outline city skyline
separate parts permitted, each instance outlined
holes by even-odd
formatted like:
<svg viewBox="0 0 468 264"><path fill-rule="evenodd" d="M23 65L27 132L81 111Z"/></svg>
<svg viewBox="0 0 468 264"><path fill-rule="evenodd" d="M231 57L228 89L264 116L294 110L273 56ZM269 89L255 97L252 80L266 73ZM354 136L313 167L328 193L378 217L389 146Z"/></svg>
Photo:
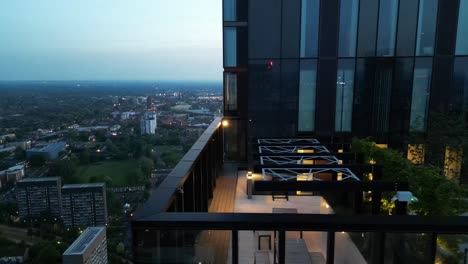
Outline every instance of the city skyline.
<svg viewBox="0 0 468 264"><path fill-rule="evenodd" d="M39 4L29 0L4 2L0 6L0 33L3 37L0 46L0 80L134 80L219 81L223 78L220 70L222 63L222 29L219 25L221 18L221 2L212 0L200 2L175 1L165 2L141 1L131 4L123 0L113 1L105 0L98 3L87 0L74 3L64 3L52 0L43 1Z"/></svg>

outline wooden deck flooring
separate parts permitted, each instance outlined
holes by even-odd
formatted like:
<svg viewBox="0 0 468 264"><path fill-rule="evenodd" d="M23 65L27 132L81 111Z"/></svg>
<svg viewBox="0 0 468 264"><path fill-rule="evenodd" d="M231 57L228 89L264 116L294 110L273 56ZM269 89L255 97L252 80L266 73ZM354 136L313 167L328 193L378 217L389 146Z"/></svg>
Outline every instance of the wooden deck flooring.
<svg viewBox="0 0 468 264"><path fill-rule="evenodd" d="M214 191L214 195L209 208L209 212L234 212L234 205L236 190L238 163L225 163L222 174L218 177ZM206 251L201 251L200 254L212 254L215 256L196 256L196 260L208 260L208 262L215 261L212 263L226 263L228 254L228 248L230 244L230 240L231 236L230 231L220 231L205 231L200 234L200 238L197 246L201 248L213 249Z"/></svg>

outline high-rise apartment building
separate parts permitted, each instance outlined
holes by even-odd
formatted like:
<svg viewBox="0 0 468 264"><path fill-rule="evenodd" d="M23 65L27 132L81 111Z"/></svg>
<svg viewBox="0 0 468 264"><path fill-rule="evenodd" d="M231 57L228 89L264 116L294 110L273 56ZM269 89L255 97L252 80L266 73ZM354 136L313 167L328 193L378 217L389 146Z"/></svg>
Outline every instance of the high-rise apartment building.
<svg viewBox="0 0 468 264"><path fill-rule="evenodd" d="M239 149L244 153L250 137L291 137L305 135L336 137L348 140L353 136L364 137L371 136L376 141L403 150L409 148L405 143L431 133L430 120L440 113L450 116L459 115L465 116L468 109L468 30L468 0L380 0L225 0L223 16L224 35L224 78L225 116L231 119L233 134L227 136L232 139L231 156Z"/></svg>
<svg viewBox="0 0 468 264"><path fill-rule="evenodd" d="M106 231L106 227L88 227L70 246L63 254L63 264L108 264L107 252Z"/></svg>
<svg viewBox="0 0 468 264"><path fill-rule="evenodd" d="M21 218L26 218L51 217L60 218L61 214L61 182L59 177L51 177L47 178L29 178L18 181L16 185L16 198L18 203L19 213Z"/></svg>
<svg viewBox="0 0 468 264"><path fill-rule="evenodd" d="M91 226L103 226L107 225L107 211L106 188L105 183L92 183L90 184L67 184L62 187L62 212L64 225L69 228L81 228Z"/></svg>
<svg viewBox="0 0 468 264"><path fill-rule="evenodd" d="M147 96L146 102L146 106L147 110L152 110L152 98L151 96Z"/></svg>
<svg viewBox="0 0 468 264"><path fill-rule="evenodd" d="M155 133L157 126L157 120L156 113L152 112L149 112L144 114L140 121L140 124L141 134L155 134L156 132Z"/></svg>
<svg viewBox="0 0 468 264"><path fill-rule="evenodd" d="M373 159L359 160L350 143L351 137L371 137L383 147L387 144L397 149L423 149L418 141L434 132L430 121L439 115L464 115L467 105L468 47L468 0L223 0L224 119L214 121L148 200L136 213L132 222L134 259L136 263L426 263L462 262L466 257L464 246L457 236L468 232L468 226L464 217L407 215L408 204L419 201L410 191L421 187L407 181L393 182L384 178L386 170ZM449 239L454 244L452 252L440 250ZM464 152L455 147L448 156ZM396 210L383 208L382 201ZM419 197L430 203L431 198Z"/></svg>

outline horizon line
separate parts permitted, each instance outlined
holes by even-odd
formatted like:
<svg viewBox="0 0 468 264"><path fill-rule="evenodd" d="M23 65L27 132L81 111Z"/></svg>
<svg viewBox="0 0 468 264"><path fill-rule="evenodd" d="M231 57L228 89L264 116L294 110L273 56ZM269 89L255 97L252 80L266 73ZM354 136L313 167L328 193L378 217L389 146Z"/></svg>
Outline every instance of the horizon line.
<svg viewBox="0 0 468 264"><path fill-rule="evenodd" d="M116 80L108 79L95 79L97 80L89 79L60 79L38 80L33 79L29 80L16 80L10 79L12 80L4 79L5 80L0 79L0 82L57 82L61 81L78 82L131 82L184 82L221 82L222 84L223 80L222 79L218 80L161 80L139 79L141 80L135 79L136 80L130 79L114 79Z"/></svg>

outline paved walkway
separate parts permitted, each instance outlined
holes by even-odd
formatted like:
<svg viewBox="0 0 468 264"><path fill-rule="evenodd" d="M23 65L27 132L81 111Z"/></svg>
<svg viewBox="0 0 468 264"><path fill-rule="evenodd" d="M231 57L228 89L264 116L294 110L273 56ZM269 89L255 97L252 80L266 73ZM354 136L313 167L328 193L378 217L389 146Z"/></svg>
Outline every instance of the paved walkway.
<svg viewBox="0 0 468 264"><path fill-rule="evenodd" d="M297 209L298 213L319 214L333 214L333 211L321 196L289 196L289 201L283 200L277 200L273 201L271 196L267 195L254 195L251 200L247 198L246 189L246 181L245 172L239 170L239 175L237 183L237 191L234 209L235 212L246 213L250 212L261 213L272 213L272 208L293 208ZM335 253L335 263L346 264L352 264L366 263L359 251L346 233L336 233ZM303 232L303 238L306 244L308 252L312 254L311 263L316 264L324 263L326 256L326 252L327 232ZM253 257L258 248L258 232L246 231L239 231L239 263L254 263ZM268 244L267 239L262 239L261 244L261 249L265 250L269 253L271 263L273 263L273 232L271 232L272 242L272 249L268 251ZM299 232L286 232L286 238L300 238ZM231 263L231 247L229 247L229 253L227 263ZM262 177L259 175L254 175L254 179Z"/></svg>
<svg viewBox="0 0 468 264"><path fill-rule="evenodd" d="M195 261L214 263L226 263L228 255L228 248L230 244L231 235L230 231L217 231L205 231L201 233L196 252ZM237 163L225 163L223 171L217 180L212 201L210 202L209 212L234 212L234 203L236 194L237 170L238 166Z"/></svg>

